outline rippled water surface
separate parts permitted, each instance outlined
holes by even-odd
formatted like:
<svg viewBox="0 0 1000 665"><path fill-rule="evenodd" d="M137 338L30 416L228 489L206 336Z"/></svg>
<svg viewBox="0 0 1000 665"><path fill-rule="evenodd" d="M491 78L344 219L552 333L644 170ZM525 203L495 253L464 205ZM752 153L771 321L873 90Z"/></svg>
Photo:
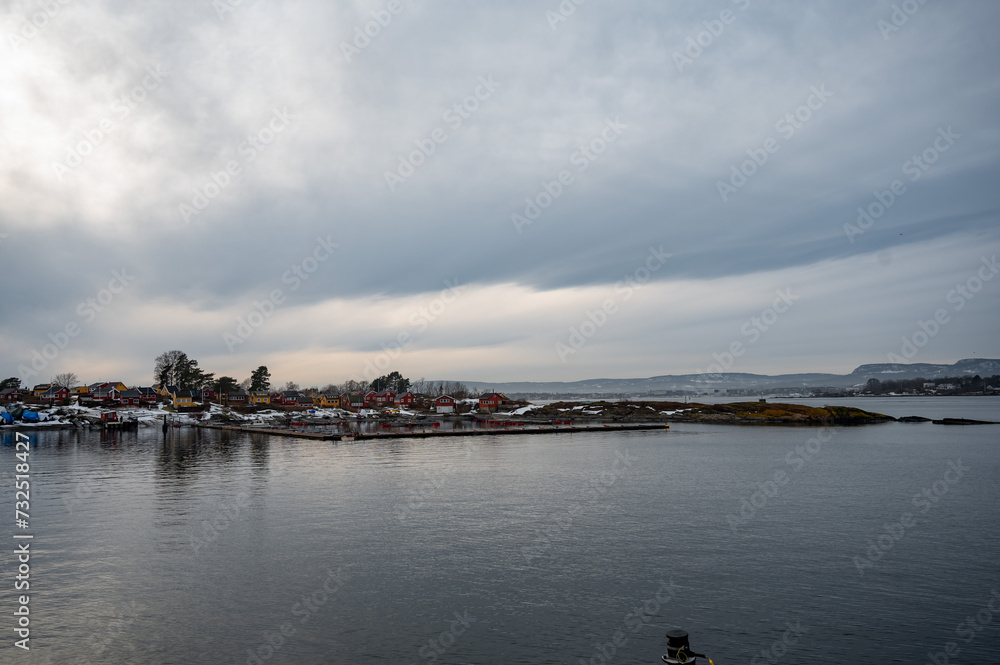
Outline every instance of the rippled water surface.
<svg viewBox="0 0 1000 665"><path fill-rule="evenodd" d="M665 629L681 625L716 664L747 663L764 649L781 663L922 663L954 641L962 663L1000 663L1000 594L988 611L991 594L1000 590L1000 428L893 423L859 428L816 429L679 425L660 431L332 443L183 429L103 437L99 433L47 432L31 436L31 653L13 648L13 545L3 555L0 663L401 663L654 663L663 652ZM1000 419L996 401L971 399L915 403L912 413ZM7 540L13 535L13 433L0 433Z"/></svg>

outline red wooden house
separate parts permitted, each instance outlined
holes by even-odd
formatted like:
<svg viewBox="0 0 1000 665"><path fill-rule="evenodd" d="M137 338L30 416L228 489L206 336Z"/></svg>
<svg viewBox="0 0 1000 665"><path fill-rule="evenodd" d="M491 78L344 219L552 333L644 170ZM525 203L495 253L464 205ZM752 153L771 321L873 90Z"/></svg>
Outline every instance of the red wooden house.
<svg viewBox="0 0 1000 665"><path fill-rule="evenodd" d="M222 403L234 406L245 406L248 402L248 395L242 388L238 388L227 393L221 393Z"/></svg>
<svg viewBox="0 0 1000 665"><path fill-rule="evenodd" d="M508 403L508 399L504 395L495 392L481 396L478 403L479 411L486 412L493 412L497 410L502 406Z"/></svg>
<svg viewBox="0 0 1000 665"><path fill-rule="evenodd" d="M367 408L375 406L378 393L373 390L371 390L364 393L363 402L364 407Z"/></svg>
<svg viewBox="0 0 1000 665"><path fill-rule="evenodd" d="M59 401L68 400L70 392L68 388L61 386L53 385L40 396L41 401L45 402L54 403Z"/></svg>
<svg viewBox="0 0 1000 665"><path fill-rule="evenodd" d="M416 399L412 392L409 391L401 395L398 395L395 400L395 403L400 406L412 406Z"/></svg>
<svg viewBox="0 0 1000 665"><path fill-rule="evenodd" d="M396 395L395 391L389 390L385 390L385 391L378 393L375 400L377 406L392 406L395 402Z"/></svg>
<svg viewBox="0 0 1000 665"><path fill-rule="evenodd" d="M0 403L4 404L22 401L31 393L28 389L16 388L7 388L0 392Z"/></svg>
<svg viewBox="0 0 1000 665"><path fill-rule="evenodd" d="M340 398L340 408L353 411L364 407L364 396L357 393L353 393L349 394L343 394Z"/></svg>
<svg viewBox="0 0 1000 665"><path fill-rule="evenodd" d="M119 390L115 387L108 384L102 384L102 387L95 389L91 387L91 400L102 403L112 403L118 401L120 394Z"/></svg>
<svg viewBox="0 0 1000 665"><path fill-rule="evenodd" d="M442 395L435 400L436 413L454 413L456 410L456 401L453 397L446 395Z"/></svg>
<svg viewBox="0 0 1000 665"><path fill-rule="evenodd" d="M290 391L284 391L278 394L278 403L284 406L298 406L300 403L300 396L305 396L298 391L288 390ZM274 397L272 397L272 404L276 403ZM312 399L308 399L308 404L312 403Z"/></svg>
<svg viewBox="0 0 1000 665"><path fill-rule="evenodd" d="M139 390L135 389L130 389L119 392L119 401L122 405L131 406L140 406L142 402L142 396Z"/></svg>

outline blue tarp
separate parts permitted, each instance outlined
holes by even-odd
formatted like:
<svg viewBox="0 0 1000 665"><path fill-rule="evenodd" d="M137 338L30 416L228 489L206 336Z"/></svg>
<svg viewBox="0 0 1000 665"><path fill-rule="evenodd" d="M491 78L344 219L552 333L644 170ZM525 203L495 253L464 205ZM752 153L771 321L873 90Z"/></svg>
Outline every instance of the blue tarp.
<svg viewBox="0 0 1000 665"><path fill-rule="evenodd" d="M39 414L36 412L26 410L22 412L21 417L25 422L39 422Z"/></svg>
<svg viewBox="0 0 1000 665"><path fill-rule="evenodd" d="M9 424L14 422L14 419L12 415L6 412L2 412L4 413L0 413L0 418L2 418L5 423Z"/></svg>

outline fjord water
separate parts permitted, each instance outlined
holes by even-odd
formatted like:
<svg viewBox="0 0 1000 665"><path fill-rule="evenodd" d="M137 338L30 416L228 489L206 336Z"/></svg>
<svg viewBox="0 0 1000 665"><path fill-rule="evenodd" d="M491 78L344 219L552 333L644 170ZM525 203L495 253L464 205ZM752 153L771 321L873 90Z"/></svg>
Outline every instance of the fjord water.
<svg viewBox="0 0 1000 665"><path fill-rule="evenodd" d="M333 443L182 429L117 435L56 431L31 434L31 653L13 648L13 546L4 549L0 663L249 663L655 663L663 652L665 630L680 625L718 663L900 663L926 663L951 640L961 650L951 663L1000 663L1000 614L986 609L1000 589L1000 426L957 427L893 423L834 429L676 425L662 431ZM2 433L3 464L8 543L13 543L13 433ZM997 399L954 400L948 414L1000 418ZM785 484L766 485L783 471Z"/></svg>

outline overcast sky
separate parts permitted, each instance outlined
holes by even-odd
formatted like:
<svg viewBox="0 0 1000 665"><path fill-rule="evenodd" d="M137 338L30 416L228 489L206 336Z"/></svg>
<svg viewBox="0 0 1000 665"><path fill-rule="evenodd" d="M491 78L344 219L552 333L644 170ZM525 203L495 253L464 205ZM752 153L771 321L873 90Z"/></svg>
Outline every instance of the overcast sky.
<svg viewBox="0 0 1000 665"><path fill-rule="evenodd" d="M702 2L635 0L461 2L416 0L335 2L54 0L5 3L0 11L0 294L0 374L36 383L70 370L86 382L109 379L150 384L155 355L180 348L210 371L242 378L265 363L276 380L320 385L397 370L412 378L494 381L635 377L723 369L746 372L850 371L860 363L999 357L1000 279L992 262L1000 250L1000 5L990 0L893 2L721 0Z"/></svg>

